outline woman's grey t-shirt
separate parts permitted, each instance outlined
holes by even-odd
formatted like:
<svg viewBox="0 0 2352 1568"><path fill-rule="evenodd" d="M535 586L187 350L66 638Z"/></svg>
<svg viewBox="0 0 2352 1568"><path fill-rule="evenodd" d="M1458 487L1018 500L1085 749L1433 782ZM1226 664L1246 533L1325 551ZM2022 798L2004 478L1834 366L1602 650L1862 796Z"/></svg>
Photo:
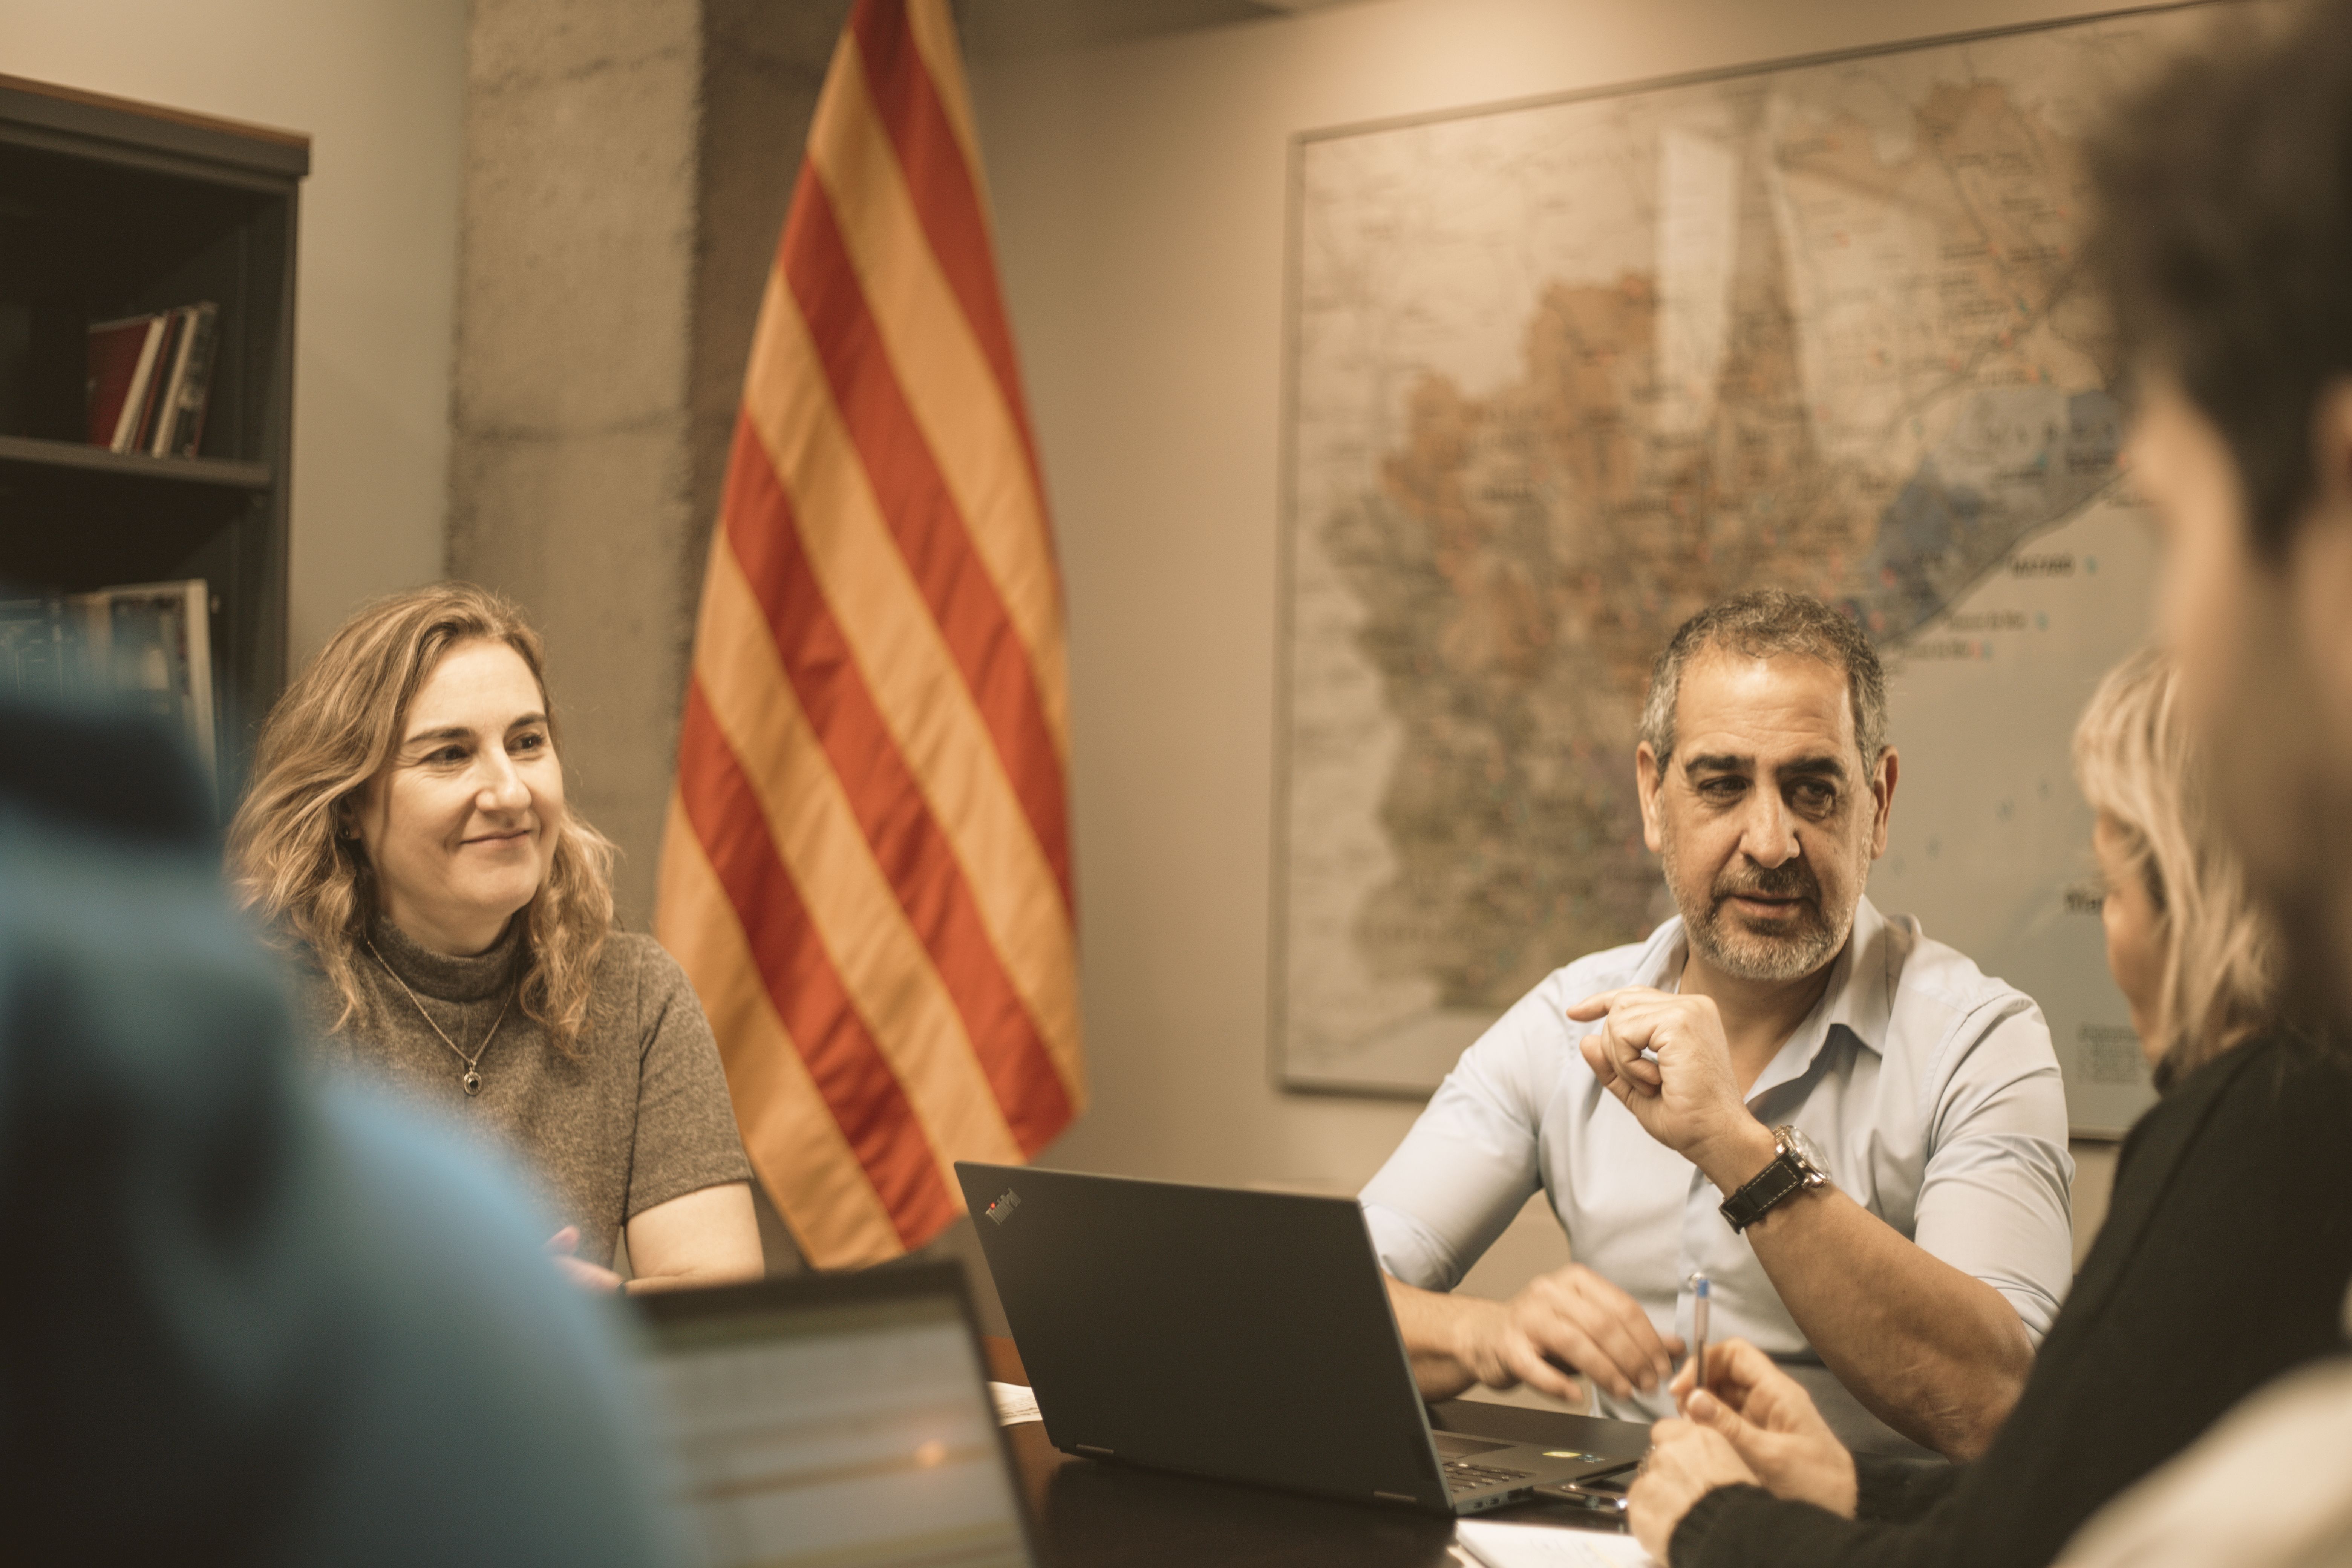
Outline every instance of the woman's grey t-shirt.
<svg viewBox="0 0 2352 1568"><path fill-rule="evenodd" d="M329 1070L383 1080L404 1100L437 1111L509 1160L537 1187L553 1229L579 1226L578 1257L608 1265L625 1223L648 1209L697 1190L751 1178L716 1046L699 1004L678 963L648 935L614 931L599 954L588 1024L573 1055L567 1055L512 996L523 956L520 920L483 954L456 958L424 949L381 919L356 954L359 980L373 1005L371 1016L334 1030L341 1000L315 967L301 977L311 1052ZM461 1084L466 1066L427 1017L469 1055L479 1048L504 1008L504 1016L477 1062L481 1091L469 1098Z"/></svg>

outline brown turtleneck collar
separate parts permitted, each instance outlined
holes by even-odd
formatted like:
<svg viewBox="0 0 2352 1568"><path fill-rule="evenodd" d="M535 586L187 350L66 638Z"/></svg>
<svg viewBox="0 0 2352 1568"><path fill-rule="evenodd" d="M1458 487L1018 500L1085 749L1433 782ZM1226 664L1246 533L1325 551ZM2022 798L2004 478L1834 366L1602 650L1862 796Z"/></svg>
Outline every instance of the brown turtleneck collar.
<svg viewBox="0 0 2352 1568"><path fill-rule="evenodd" d="M473 956L452 956L429 950L408 938L391 920L379 915L373 923L368 938L386 966L417 994L449 1003L475 1003L507 988L522 949L521 935L525 921L512 918L496 942L483 952Z"/></svg>

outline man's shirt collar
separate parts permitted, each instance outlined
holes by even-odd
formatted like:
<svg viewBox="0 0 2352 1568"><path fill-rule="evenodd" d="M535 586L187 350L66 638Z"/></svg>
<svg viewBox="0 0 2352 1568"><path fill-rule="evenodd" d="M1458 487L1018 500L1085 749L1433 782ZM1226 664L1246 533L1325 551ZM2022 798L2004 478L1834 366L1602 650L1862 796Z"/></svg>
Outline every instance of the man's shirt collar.
<svg viewBox="0 0 2352 1568"><path fill-rule="evenodd" d="M1848 940L1832 962L1830 977L1822 995L1748 1091L1751 1106L1771 1090L1806 1077L1827 1044L1841 1031L1882 1057L1894 1004L1885 957L1886 922L1866 896L1858 900ZM1687 958L1688 940L1684 922L1678 915L1661 925L1644 946L1632 984L1664 991L1673 989Z"/></svg>

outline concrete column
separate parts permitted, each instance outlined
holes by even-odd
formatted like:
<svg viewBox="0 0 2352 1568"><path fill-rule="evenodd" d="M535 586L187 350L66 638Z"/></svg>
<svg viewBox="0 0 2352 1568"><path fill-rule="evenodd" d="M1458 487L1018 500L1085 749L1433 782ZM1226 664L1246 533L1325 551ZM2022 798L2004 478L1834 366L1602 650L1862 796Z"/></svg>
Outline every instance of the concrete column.
<svg viewBox="0 0 2352 1568"><path fill-rule="evenodd" d="M701 572L756 310L845 0L474 0L469 17L466 159L453 410L447 570L519 598L546 638L572 805L622 847L616 883L625 924L647 926Z"/></svg>

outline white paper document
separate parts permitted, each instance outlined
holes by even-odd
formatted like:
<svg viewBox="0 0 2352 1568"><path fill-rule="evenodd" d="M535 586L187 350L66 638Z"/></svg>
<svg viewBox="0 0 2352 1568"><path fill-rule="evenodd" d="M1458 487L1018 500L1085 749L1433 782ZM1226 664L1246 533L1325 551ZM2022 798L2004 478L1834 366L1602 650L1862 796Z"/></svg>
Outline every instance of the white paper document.
<svg viewBox="0 0 2352 1568"><path fill-rule="evenodd" d="M1656 1568L1656 1564L1637 1541L1629 1535L1550 1525L1464 1519L1456 1523L1455 1542L1484 1568Z"/></svg>
<svg viewBox="0 0 2352 1568"><path fill-rule="evenodd" d="M989 1384L1000 1426L1004 1426L1043 1420L1031 1388L1022 1385L992 1381Z"/></svg>

